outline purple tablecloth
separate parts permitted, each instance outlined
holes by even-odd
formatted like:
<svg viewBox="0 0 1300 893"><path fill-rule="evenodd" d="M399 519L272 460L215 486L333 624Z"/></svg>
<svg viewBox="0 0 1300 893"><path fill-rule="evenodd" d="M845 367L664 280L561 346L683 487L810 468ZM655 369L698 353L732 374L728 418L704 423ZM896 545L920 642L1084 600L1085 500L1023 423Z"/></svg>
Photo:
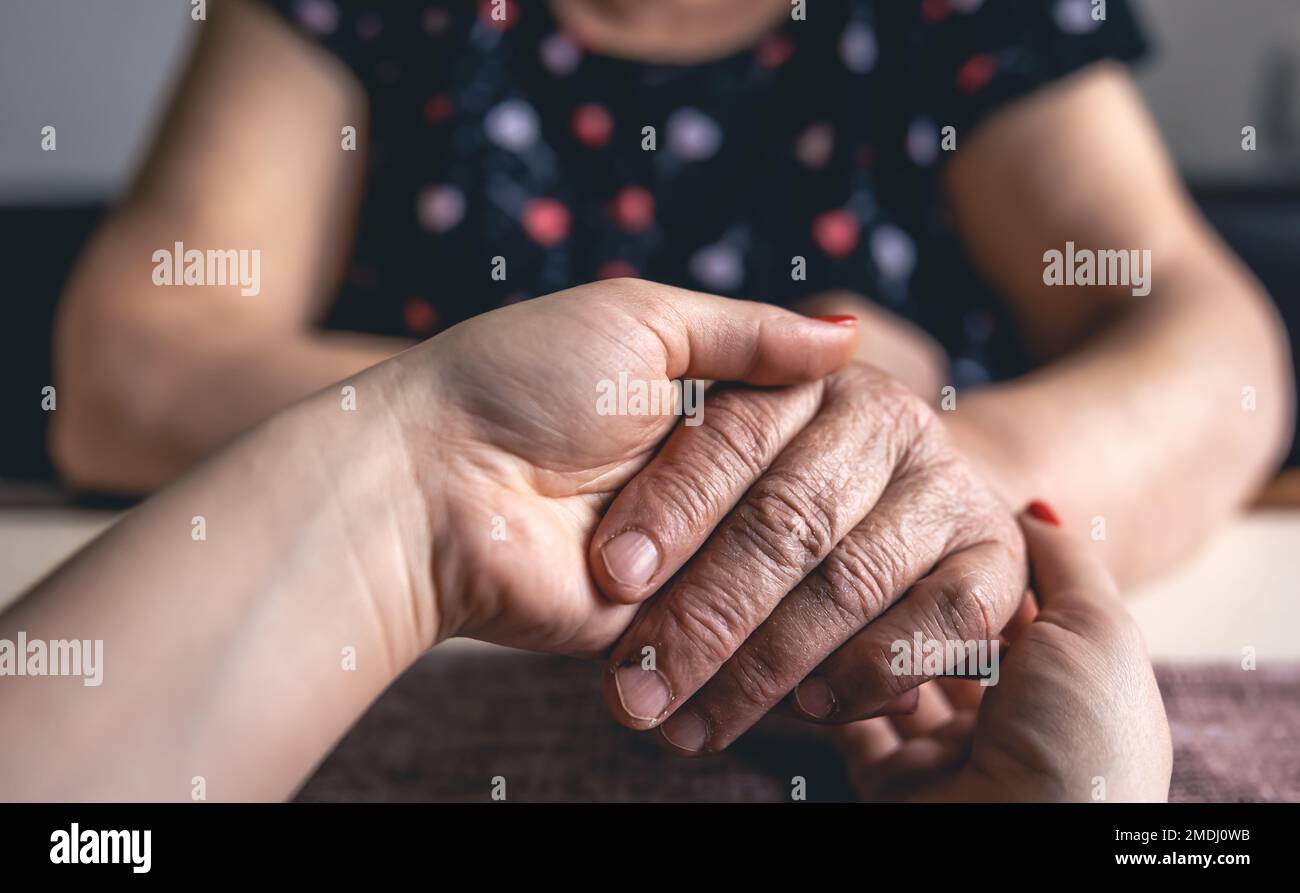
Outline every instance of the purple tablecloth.
<svg viewBox="0 0 1300 893"><path fill-rule="evenodd" d="M495 776L504 777L509 801L788 801L792 776L804 776L809 800L847 800L853 797L839 761L828 744L799 723L770 721L751 732L723 756L684 761L662 753L651 739L616 725L598 697L600 666L565 659L498 651L439 651L420 661L375 704L304 787L298 798L307 801L488 801ZM1220 665L1177 665L1157 668L1175 746L1172 801L1300 801L1300 663L1248 671Z"/></svg>

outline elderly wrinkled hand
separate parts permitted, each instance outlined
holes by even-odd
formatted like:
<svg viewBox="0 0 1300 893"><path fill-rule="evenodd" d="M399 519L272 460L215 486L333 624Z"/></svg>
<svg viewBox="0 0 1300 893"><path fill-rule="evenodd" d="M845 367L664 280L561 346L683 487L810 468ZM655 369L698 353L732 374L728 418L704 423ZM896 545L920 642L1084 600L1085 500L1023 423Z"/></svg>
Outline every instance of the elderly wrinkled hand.
<svg viewBox="0 0 1300 893"><path fill-rule="evenodd" d="M608 511L592 541L591 572L610 599L628 604L648 601L611 655L605 683L606 700L619 721L638 730L657 727L668 743L684 754L722 750L782 700L808 720L837 723L914 707L917 686L934 675L926 664L895 672L895 641L994 641L1020 604L1028 580L1023 540L1011 510L954 447L938 414L921 398L873 366L857 363L822 380L780 390L724 389L706 399L703 425L678 427L649 465L628 483Z"/></svg>
<svg viewBox="0 0 1300 893"><path fill-rule="evenodd" d="M1115 583L1086 543L1066 534L1041 512L1021 515L1033 573L1033 586L1041 611L1028 599L1006 632L1011 644L1002 657L998 684L986 688L973 681L945 678L923 685L917 710L909 715L871 719L836 728L833 733L859 795L869 800L1008 801L1162 801L1167 799L1172 765L1170 732L1159 690L1138 626L1120 603Z"/></svg>

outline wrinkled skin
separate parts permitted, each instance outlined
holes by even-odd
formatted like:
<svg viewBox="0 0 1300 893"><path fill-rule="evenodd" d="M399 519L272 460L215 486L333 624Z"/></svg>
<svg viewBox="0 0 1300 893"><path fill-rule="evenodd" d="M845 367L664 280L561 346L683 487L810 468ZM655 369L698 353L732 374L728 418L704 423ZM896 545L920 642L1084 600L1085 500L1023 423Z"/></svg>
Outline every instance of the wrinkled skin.
<svg viewBox="0 0 1300 893"><path fill-rule="evenodd" d="M620 493L601 524L592 547L592 571L610 598L635 603L661 587L612 654L605 695L617 719L636 729L666 724L664 738L683 752L720 751L799 686L791 706L807 719L842 723L887 709L926 678L894 675L889 666L889 644L898 639L994 640L1019 605L1027 583L1023 544L1011 510L953 446L938 412L888 374L857 362L819 382L780 392L729 389L709 397L702 426L679 428L655 459ZM650 579L632 585L620 580L605 562L602 547L632 529L655 541L661 561ZM657 668L644 670L641 656L653 647Z"/></svg>

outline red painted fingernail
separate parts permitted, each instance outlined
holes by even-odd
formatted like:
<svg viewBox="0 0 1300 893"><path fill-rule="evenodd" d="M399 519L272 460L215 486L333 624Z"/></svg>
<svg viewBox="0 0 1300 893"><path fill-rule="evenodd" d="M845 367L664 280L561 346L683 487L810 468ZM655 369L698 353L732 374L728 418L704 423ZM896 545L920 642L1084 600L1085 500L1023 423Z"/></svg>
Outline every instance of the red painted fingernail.
<svg viewBox="0 0 1300 893"><path fill-rule="evenodd" d="M1054 510L1046 503L1039 500L1034 500L1027 507L1027 511L1030 515L1039 520L1057 527L1061 527L1061 520Z"/></svg>
<svg viewBox="0 0 1300 893"><path fill-rule="evenodd" d="M838 325L851 326L855 325L857 321L857 317L850 315L823 315L814 317L816 320L830 323Z"/></svg>

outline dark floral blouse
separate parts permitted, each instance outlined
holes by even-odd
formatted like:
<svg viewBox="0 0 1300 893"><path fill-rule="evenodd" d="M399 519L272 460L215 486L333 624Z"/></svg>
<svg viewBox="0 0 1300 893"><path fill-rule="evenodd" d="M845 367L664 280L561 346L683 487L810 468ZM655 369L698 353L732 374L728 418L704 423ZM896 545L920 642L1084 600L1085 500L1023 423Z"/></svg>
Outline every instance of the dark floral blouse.
<svg viewBox="0 0 1300 893"><path fill-rule="evenodd" d="M975 276L951 228L938 177L946 155L945 128L952 127L957 149L983 117L1002 104L1102 58L1135 59L1145 44L1125 0L808 0L804 19L792 18L744 52L687 68L631 62L588 53L561 28L544 0L393 2L378 0L268 0L292 25L344 61L369 96L371 138L361 222L344 288L325 323L331 328L422 337L494 307L602 278L635 276L713 293L786 304L828 288L856 291L917 322L941 342L953 358L953 383L974 384L1020 372L1023 354L996 299Z"/></svg>

